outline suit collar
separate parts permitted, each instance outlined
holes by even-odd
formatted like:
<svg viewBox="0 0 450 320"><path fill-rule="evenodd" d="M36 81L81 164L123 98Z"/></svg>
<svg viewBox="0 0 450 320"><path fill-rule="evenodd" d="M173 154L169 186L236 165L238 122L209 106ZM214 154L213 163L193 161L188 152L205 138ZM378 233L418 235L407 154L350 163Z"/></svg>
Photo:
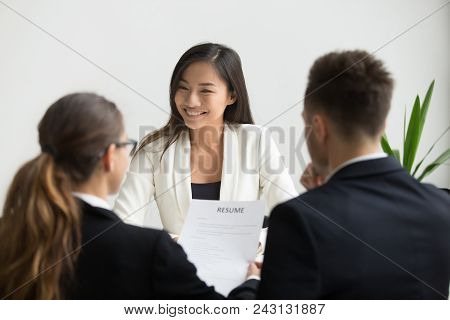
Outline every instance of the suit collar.
<svg viewBox="0 0 450 320"><path fill-rule="evenodd" d="M117 221L117 220L121 221L121 219L112 211L104 208L96 207L95 207L84 201L78 198L80 205L83 214L87 214L100 215L111 219L115 221Z"/></svg>
<svg viewBox="0 0 450 320"><path fill-rule="evenodd" d="M80 199L89 204L93 207L97 207L102 208L107 210L111 210L112 208L111 207L106 200L103 199L94 195L80 192L72 192L72 195Z"/></svg>
<svg viewBox="0 0 450 320"><path fill-rule="evenodd" d="M330 178L329 182L330 182L342 179L353 178L364 176L379 175L384 174L389 172L402 171L403 169L399 163L395 158L391 157L386 157L378 159L367 160L354 163L348 165L338 171Z"/></svg>
<svg viewBox="0 0 450 320"><path fill-rule="evenodd" d="M364 161L377 159L382 158L384 158L388 156L387 154L383 152L378 152L380 153L374 153L368 154L361 156L355 157L346 161L339 165L326 177L325 181L327 181L331 179L331 178L334 174L342 169L347 166L354 163Z"/></svg>

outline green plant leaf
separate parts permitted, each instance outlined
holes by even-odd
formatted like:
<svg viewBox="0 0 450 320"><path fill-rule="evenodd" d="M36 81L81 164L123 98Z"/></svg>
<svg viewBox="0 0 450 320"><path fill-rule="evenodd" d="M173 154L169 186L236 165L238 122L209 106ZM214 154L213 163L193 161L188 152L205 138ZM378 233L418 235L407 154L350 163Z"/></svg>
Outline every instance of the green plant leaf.
<svg viewBox="0 0 450 320"><path fill-rule="evenodd" d="M450 127L450 125L436 140L432 145L420 162L417 165L414 170L412 174L412 176L415 176L419 168L425 159L430 153L433 149L434 147L447 132L449 131Z"/></svg>
<svg viewBox="0 0 450 320"><path fill-rule="evenodd" d="M390 156L394 156L394 154L391 148L386 135L385 133L381 138L381 142L380 140L381 146L383 151Z"/></svg>
<svg viewBox="0 0 450 320"><path fill-rule="evenodd" d="M417 150L420 139L420 124L421 118L420 99L417 94L414 104L409 121L408 128L405 140L403 152L403 166L410 174L414 160Z"/></svg>
<svg viewBox="0 0 450 320"><path fill-rule="evenodd" d="M421 136L426 119L427 114L429 107L434 87L435 80L433 80L430 85L427 91L426 95L424 99L421 107L420 118L419 137L419 141Z"/></svg>
<svg viewBox="0 0 450 320"><path fill-rule="evenodd" d="M405 145L405 141L406 127L406 107L405 105L404 112L403 127L403 146Z"/></svg>
<svg viewBox="0 0 450 320"><path fill-rule="evenodd" d="M382 149L386 154L395 158L401 163L400 154L399 150L397 149L393 149L391 148L386 135L385 133L381 138L381 141L380 141Z"/></svg>
<svg viewBox="0 0 450 320"><path fill-rule="evenodd" d="M399 150L398 149L394 149L392 150L395 158L401 163L400 154Z"/></svg>
<svg viewBox="0 0 450 320"><path fill-rule="evenodd" d="M449 158L450 160L450 148L449 148L445 151L444 151L441 155L437 157L435 161L434 161L426 167L422 173L417 180L420 181L431 173L441 165L447 161Z"/></svg>
<svg viewBox="0 0 450 320"><path fill-rule="evenodd" d="M406 141L404 145L404 161L403 163L406 170L411 173L412 166L413 166L416 154L421 137L429 107L434 87L435 80L433 80L430 85L425 96L422 106L420 106L420 100L418 96L416 98L409 123ZM409 141L408 140L408 135L411 134ZM416 171L416 170L412 173L413 177ZM406 153L408 153L406 157L405 156ZM419 162L419 167L421 164Z"/></svg>

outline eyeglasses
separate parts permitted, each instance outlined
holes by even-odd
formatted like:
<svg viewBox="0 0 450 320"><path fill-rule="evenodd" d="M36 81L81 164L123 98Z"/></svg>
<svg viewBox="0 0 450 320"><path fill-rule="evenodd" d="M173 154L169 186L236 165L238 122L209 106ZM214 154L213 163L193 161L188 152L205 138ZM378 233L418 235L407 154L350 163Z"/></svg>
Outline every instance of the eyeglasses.
<svg viewBox="0 0 450 320"><path fill-rule="evenodd" d="M114 145L117 148L127 147L129 151L129 155L131 156L134 155L138 142L136 140L130 139L125 140L127 141L120 142L116 142L112 143L105 148L104 150L97 155L97 158L101 158L104 156L108 149L110 145Z"/></svg>
<svg viewBox="0 0 450 320"><path fill-rule="evenodd" d="M133 155L136 149L138 143L136 140L132 139L127 139L126 141L122 142L116 142L112 144L118 148L127 147L130 155Z"/></svg>
<svg viewBox="0 0 450 320"><path fill-rule="evenodd" d="M108 151L109 146L113 145L117 147L115 148L128 148L128 154L129 152L130 156L133 156L135 151L138 144L139 143L135 140L131 139L127 139L126 141L116 142L114 142L107 146L103 151L98 154L96 158L99 159L103 157L106 153L106 151Z"/></svg>

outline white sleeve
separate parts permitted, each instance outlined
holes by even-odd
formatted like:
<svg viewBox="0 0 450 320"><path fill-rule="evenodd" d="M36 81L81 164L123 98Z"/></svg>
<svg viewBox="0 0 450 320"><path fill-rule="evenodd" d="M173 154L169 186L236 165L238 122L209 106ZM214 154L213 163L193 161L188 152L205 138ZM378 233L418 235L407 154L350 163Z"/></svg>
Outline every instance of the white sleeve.
<svg viewBox="0 0 450 320"><path fill-rule="evenodd" d="M277 146L266 129L262 128L259 150L260 164L259 162L260 189L264 198L266 199L267 206L270 211L278 204L298 196L298 193L290 176L280 153Z"/></svg>
<svg viewBox="0 0 450 320"><path fill-rule="evenodd" d="M144 220L145 214L148 210L150 202L154 199L155 190L154 179L153 180L154 167L150 159L144 150L140 150L131 162L130 166L114 204L114 211L124 222L140 226L144 226Z"/></svg>

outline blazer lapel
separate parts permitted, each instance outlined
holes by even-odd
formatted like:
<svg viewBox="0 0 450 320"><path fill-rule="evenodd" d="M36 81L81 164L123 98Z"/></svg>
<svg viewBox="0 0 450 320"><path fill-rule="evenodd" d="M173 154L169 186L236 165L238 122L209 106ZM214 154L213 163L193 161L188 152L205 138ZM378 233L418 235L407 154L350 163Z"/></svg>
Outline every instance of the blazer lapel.
<svg viewBox="0 0 450 320"><path fill-rule="evenodd" d="M176 199L180 214L184 217L187 213L192 198L190 160L190 143L188 131L185 131L175 143L174 176L173 184L175 189ZM239 144L238 138L231 125L226 124L224 127L224 143L222 171L221 181L220 200L230 201L237 198L236 193L235 183L239 177Z"/></svg>
<svg viewBox="0 0 450 320"><path fill-rule="evenodd" d="M190 145L189 134L187 130L181 134L179 139L175 142L175 146L174 173L173 177L174 177L173 185L175 190L176 199L178 206L179 210L179 214L183 217L185 217L190 206L190 202L192 197L191 184L190 155Z"/></svg>
<svg viewBox="0 0 450 320"><path fill-rule="evenodd" d="M235 186L236 182L239 177L239 162L240 157L239 150L239 142L236 133L231 125L227 124L224 127L224 144L223 157L222 174L221 181L220 200L229 201L238 198L235 193L237 191Z"/></svg>

